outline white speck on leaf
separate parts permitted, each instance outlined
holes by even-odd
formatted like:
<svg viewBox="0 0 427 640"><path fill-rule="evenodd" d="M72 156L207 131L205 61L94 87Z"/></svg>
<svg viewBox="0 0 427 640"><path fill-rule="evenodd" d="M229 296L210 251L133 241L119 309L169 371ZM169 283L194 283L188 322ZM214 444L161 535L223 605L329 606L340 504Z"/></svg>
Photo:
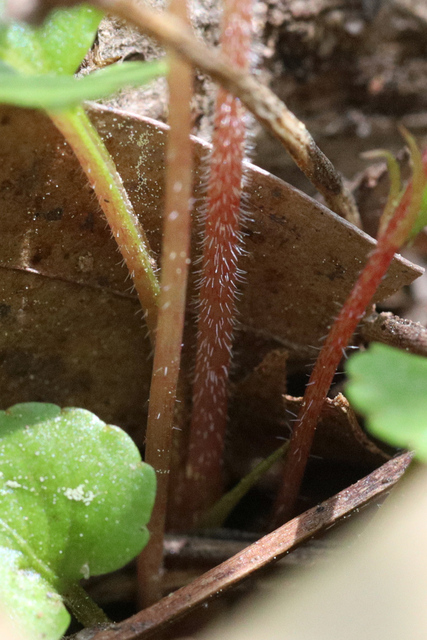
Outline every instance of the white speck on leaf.
<svg viewBox="0 0 427 640"><path fill-rule="evenodd" d="M64 489L64 496L70 500L78 501L83 502L87 507L91 503L96 496L93 492L89 490L85 493L83 484L79 484L75 489L69 488Z"/></svg>
<svg viewBox="0 0 427 640"><path fill-rule="evenodd" d="M22 485L16 481L10 480L5 483L7 487L12 488L22 488Z"/></svg>
<svg viewBox="0 0 427 640"><path fill-rule="evenodd" d="M88 579L90 577L90 573L89 564L86 562L87 563L83 564L80 570L80 573L83 575L84 579Z"/></svg>

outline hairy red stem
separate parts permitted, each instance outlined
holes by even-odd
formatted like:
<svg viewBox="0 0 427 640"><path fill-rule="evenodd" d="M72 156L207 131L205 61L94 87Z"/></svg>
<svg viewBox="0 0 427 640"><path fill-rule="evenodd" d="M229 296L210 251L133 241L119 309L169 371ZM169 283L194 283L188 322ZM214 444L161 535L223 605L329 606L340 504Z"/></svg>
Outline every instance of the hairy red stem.
<svg viewBox="0 0 427 640"><path fill-rule="evenodd" d="M227 412L228 377L231 358L232 336L236 313L235 299L238 276L237 262L241 240L240 233L240 205L245 136L244 112L240 101L220 87L217 97L214 124L213 146L208 187L200 291L197 350L193 397L193 408L186 474L193 504L193 509L196 513L210 505L222 492L222 462ZM236 67L247 68L250 43L252 0L230 0L226 6L221 43L223 52Z"/></svg>
<svg viewBox="0 0 427 640"><path fill-rule="evenodd" d="M409 185L385 231L379 239L376 247L370 256L355 285L334 323L316 362L306 389L304 399L290 442L285 462L284 474L275 507L272 528L279 526L292 517L312 444L320 412L345 349L382 279L386 273L395 254L407 239L414 223L413 207L409 207L412 197L412 185ZM425 168L427 158L423 156Z"/></svg>

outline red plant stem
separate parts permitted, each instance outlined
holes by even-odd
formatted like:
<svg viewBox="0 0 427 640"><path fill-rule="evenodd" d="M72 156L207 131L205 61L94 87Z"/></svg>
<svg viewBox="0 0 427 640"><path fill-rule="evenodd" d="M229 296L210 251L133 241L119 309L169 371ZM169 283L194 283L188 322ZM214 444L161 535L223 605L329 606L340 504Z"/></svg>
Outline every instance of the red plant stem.
<svg viewBox="0 0 427 640"><path fill-rule="evenodd" d="M196 513L210 505L222 492L222 461L227 413L228 376L231 358L232 336L236 313L235 299L238 274L237 264L240 242L240 205L245 136L244 112L240 101L220 87L217 97L214 124L213 147L207 197L199 307L197 350L193 397L193 408L186 473L193 509ZM226 4L221 43L223 52L236 67L247 68L250 47L251 17L252 0L231 0Z"/></svg>
<svg viewBox="0 0 427 640"><path fill-rule="evenodd" d="M414 216L406 214L414 208L409 206L412 196L412 185L409 185L392 218L369 258L354 287L334 323L316 362L306 389L304 399L290 442L285 462L284 474L275 506L272 528L279 526L292 517L314 436L320 412L336 371L345 349L376 290L387 271L395 253L406 240L410 233L414 223Z"/></svg>
<svg viewBox="0 0 427 640"><path fill-rule="evenodd" d="M174 414L178 377L179 373L186 301L187 280L190 261L190 199L192 195L192 147L190 137L192 120L190 106L192 91L192 68L186 63L171 54L168 80L170 97L169 122L170 126L167 155L165 212L161 266L161 274L158 321L150 395L146 441L145 460L156 469L157 483L156 501L149 526L151 539L139 558L138 567L139 588L141 604L147 606L160 599L163 556L163 547L170 472ZM186 0L171 0L169 10L186 20Z"/></svg>

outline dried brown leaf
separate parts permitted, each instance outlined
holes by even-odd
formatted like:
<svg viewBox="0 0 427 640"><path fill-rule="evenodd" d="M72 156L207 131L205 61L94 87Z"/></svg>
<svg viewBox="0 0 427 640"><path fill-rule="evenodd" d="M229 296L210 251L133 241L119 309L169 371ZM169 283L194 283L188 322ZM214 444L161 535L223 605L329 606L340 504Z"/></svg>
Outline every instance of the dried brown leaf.
<svg viewBox="0 0 427 640"><path fill-rule="evenodd" d="M1 406L32 399L79 405L97 411L102 418L132 429L145 411L150 374L150 345L146 339L142 315L136 316L139 305L95 197L70 149L43 113L4 107L0 109L1 144L0 185L1 288L0 317L3 329L0 339ZM242 258L242 268L247 271L240 308L242 325L251 332L286 346L294 357L305 357L320 339L350 289L374 241L296 189L248 164L246 208L251 215L245 224L247 256ZM90 114L113 155L155 253L159 255L163 198L164 148L168 128L153 121L91 105ZM395 260L378 294L379 300L414 279L420 270L401 258ZM197 140L193 141L198 163L196 197L201 201L204 170L199 160L208 153L208 146ZM194 253L199 232L194 231Z"/></svg>
<svg viewBox="0 0 427 640"><path fill-rule="evenodd" d="M266 392L265 380L258 379L257 392L253 383L259 376L259 369L238 388L234 401L228 446L228 458L233 461L233 473L239 477L246 475L255 460L268 457L284 440L289 438L295 418L301 408L302 398ZM346 398L340 393L333 399L327 398L322 410L313 446L312 455L325 461L342 464L361 469L372 469L382 464L390 457L365 434L360 426L355 415Z"/></svg>

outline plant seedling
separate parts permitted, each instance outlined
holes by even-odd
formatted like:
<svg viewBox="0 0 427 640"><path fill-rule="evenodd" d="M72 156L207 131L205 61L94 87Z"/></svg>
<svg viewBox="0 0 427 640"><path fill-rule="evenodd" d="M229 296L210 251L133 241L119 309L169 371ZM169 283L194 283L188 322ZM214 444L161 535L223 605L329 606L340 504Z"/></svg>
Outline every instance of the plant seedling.
<svg viewBox="0 0 427 640"><path fill-rule="evenodd" d="M159 286L154 270L155 264L149 250L148 244L112 159L96 130L79 104L82 99L98 98L124 85L141 83L167 71L165 61L157 61L149 63L126 63L112 66L77 80L73 75L92 43L103 13L87 5L82 5L68 10L60 9L51 12L43 24L36 28L16 23L0 26L0 100L17 105L44 108L56 126L73 149L95 192L135 284L152 338L156 324ZM161 389L160 404L164 405L167 392ZM162 536L157 536L162 550ZM187 189L182 197L189 199ZM175 368L179 371L179 356ZM181 337L177 336L180 348Z"/></svg>
<svg viewBox="0 0 427 640"><path fill-rule="evenodd" d="M238 229L238 212L240 201L241 161L244 131L240 125L233 128L230 118L232 98L227 97L222 114L224 120L229 120L225 130L226 134L236 133L235 139L231 136L222 142L222 153L225 147L232 147L232 153L218 154L216 161L219 167L227 156L231 155L232 167L227 167L224 177L229 173L233 179L229 181L227 193L223 189L217 174L212 183L212 209L221 209L221 200L229 200L229 217L220 221L207 242L217 249L207 260L206 281L214 293L212 301L208 296L207 288L202 293L202 304L211 315L213 310L216 321L215 327L209 326L209 318L205 318L207 327L204 337L202 331L200 342L207 348L201 358L204 371L200 378L201 383L218 375L219 383L217 387L221 402L213 394L211 385L206 385L208 392L192 419L200 442L196 445L190 444L189 476L204 483L202 490L192 489L192 497L201 498L203 503L208 492L217 495L221 483L220 478L225 417L226 391L225 386L231 346L231 334L234 312L234 290L237 278L237 270L234 263L237 251ZM155 325L157 304L159 292L158 283L153 270L154 265L128 199L122 188L121 181L97 135L81 108L77 108L62 113L50 112L50 117L72 146L97 194L132 275L142 303L148 314L147 323L152 330ZM41 68L43 72L58 73L61 80L63 72L71 73L75 68L50 68L49 57L54 49L49 45L50 31L36 33L36 38L42 34L42 60L48 65ZM215 354L216 361L207 368L205 355L211 356L212 342L204 338L213 338L214 347L221 347ZM94 22L88 22L88 32L93 37L95 21L100 18L95 12L92 16ZM212 428L210 409L220 416L216 422L220 426ZM229 225L233 242L220 232ZM220 272L219 286L210 278L214 271ZM40 69L34 67L30 72L23 67L20 73L40 74ZM237 40L233 44L235 54L244 52ZM242 1L237 22L243 21L244 3ZM206 450L214 452L210 459L203 457ZM219 241L225 239L223 252L219 247ZM80 7L77 11L94 11L86 7ZM208 470L211 460L215 463L213 471ZM52 21L62 14L63 10L53 15ZM182 259L187 260L187 253L183 251ZM225 332L220 337L216 338L222 328ZM163 366L164 376L167 372L167 367ZM52 109L52 103L45 108ZM196 388L197 403L199 396ZM4 62L11 62L5 57ZM74 93L72 100L77 100ZM221 295L216 295L222 288ZM218 239L218 247L214 246Z"/></svg>
<svg viewBox="0 0 427 640"><path fill-rule="evenodd" d="M57 76L53 74L36 75L23 78L22 75L12 73L10 69L0 61L0 102L24 107L37 108L42 108L52 111L65 109L76 106L85 100L96 100L109 95L125 86L141 85L166 72L166 65L161 60L150 63L128 62L121 65L114 64L79 78L72 76Z"/></svg>
<svg viewBox="0 0 427 640"><path fill-rule="evenodd" d="M155 264L150 254L148 244L111 158L99 135L80 106L76 106L80 100L99 97L120 86L148 80L166 71L166 65L162 60L151 63L126 63L112 66L80 79L71 77L94 40L102 13L87 4L66 10L58 9L50 13L43 25L37 28L15 23L2 26L0 30L0 73L4 81L0 89L0 99L14 104L44 108L56 126L73 149L97 196L135 284L153 341L157 317L157 307L160 290L154 270ZM186 133L182 128L182 122L177 125L182 141L187 134L188 177L170 176L175 190L168 189L177 198L175 183L185 185L179 195L180 205L168 203L171 210L167 218L172 234L168 255L177 255L172 274L163 269L163 286L162 311L170 310L160 329L155 361L155 371L161 370L161 379L152 388L149 427L153 419L153 411L157 419L156 398L163 414L167 403L170 409L165 418L168 428L174 405L174 394L169 391L170 386L174 387L179 369L179 357L185 300L185 285L184 270L188 270L188 254L189 237L189 212L183 225L185 232L179 247L176 230L172 229L175 212L188 207L191 193L190 111L188 106L188 125ZM148 453L151 460L151 444L158 451L158 434L153 438L148 429ZM181 329L175 321L177 303L181 308ZM163 551L162 536L156 534L159 550ZM163 510L161 517L165 518L166 495L160 505ZM171 335L171 327L177 330L175 341ZM180 172L182 164L177 155L176 164ZM169 455L169 447L162 448ZM170 303L171 295L177 299ZM170 349L178 351L169 355ZM182 273L183 277L176 279Z"/></svg>

